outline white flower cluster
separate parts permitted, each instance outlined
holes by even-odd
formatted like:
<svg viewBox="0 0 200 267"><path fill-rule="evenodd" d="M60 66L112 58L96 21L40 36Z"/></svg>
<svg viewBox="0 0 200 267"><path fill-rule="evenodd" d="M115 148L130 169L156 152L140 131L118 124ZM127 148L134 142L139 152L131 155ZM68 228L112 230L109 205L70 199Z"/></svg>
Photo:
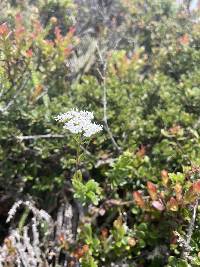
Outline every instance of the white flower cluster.
<svg viewBox="0 0 200 267"><path fill-rule="evenodd" d="M94 118L93 112L83 111L78 111L78 109L73 109L65 113L61 114L56 117L55 116L55 120L62 122L64 122L64 129L66 129L75 134L82 133L83 133L83 136L88 137L89 137L96 133L101 131L103 127L100 125L93 122L92 121Z"/></svg>

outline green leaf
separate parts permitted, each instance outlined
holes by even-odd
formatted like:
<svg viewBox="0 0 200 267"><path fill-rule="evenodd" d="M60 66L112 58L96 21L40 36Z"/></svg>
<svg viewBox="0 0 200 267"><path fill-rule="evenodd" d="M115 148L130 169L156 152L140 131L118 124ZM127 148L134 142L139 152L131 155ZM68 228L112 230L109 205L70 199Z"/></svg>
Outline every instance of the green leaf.
<svg viewBox="0 0 200 267"><path fill-rule="evenodd" d="M185 175L183 173L177 172L176 174L174 173L170 173L168 174L172 182L177 183L178 182L183 183L185 179Z"/></svg>

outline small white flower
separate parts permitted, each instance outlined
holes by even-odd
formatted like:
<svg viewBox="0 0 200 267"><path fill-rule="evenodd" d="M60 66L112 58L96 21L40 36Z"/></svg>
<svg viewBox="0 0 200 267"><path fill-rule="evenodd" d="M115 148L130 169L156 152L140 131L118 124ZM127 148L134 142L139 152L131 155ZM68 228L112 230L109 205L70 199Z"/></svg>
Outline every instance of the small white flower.
<svg viewBox="0 0 200 267"><path fill-rule="evenodd" d="M78 111L78 109L72 109L72 110L66 113L61 114L56 117L55 116L55 120L62 122L64 122L64 129L66 129L75 134L82 133L84 137L89 137L96 133L101 131L103 127L100 125L93 122L92 121L94 118L93 112L83 111Z"/></svg>
<svg viewBox="0 0 200 267"><path fill-rule="evenodd" d="M85 130L84 135L85 137L89 137L94 134L102 130L102 126L95 123L92 123L88 124Z"/></svg>
<svg viewBox="0 0 200 267"><path fill-rule="evenodd" d="M89 120L91 121L94 117L93 112L83 111L78 111L78 109L71 109L73 110L66 112L68 113L63 113L55 117L55 119L56 121L65 122L72 119L82 119Z"/></svg>

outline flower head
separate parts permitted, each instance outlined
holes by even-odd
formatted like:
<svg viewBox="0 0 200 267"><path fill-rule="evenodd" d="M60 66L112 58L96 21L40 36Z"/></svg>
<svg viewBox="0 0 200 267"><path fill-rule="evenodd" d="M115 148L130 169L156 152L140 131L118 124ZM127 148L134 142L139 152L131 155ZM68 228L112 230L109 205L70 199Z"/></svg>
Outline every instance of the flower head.
<svg viewBox="0 0 200 267"><path fill-rule="evenodd" d="M75 134L82 133L84 137L89 137L98 132L102 130L102 125L97 124L91 121L95 118L94 117L93 112L84 111L80 111L77 109L73 109L65 113L61 114L56 117L55 116L55 120L62 122L64 122L64 127L62 128L66 129Z"/></svg>

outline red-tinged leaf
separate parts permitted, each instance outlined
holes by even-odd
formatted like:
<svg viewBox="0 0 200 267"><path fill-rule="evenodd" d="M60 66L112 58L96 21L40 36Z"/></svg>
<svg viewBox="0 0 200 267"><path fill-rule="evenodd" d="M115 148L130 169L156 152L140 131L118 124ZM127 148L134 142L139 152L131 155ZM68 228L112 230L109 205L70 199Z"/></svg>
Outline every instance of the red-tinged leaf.
<svg viewBox="0 0 200 267"><path fill-rule="evenodd" d="M33 51L34 50L30 49L26 51L26 55L29 59L30 58L33 56Z"/></svg>
<svg viewBox="0 0 200 267"><path fill-rule="evenodd" d="M144 208L145 204L145 203L140 192L136 191L134 192L133 193L133 197L136 203L140 208Z"/></svg>
<svg viewBox="0 0 200 267"><path fill-rule="evenodd" d="M182 199L182 186L178 183L177 183L174 188L175 190L176 197L177 201L181 201Z"/></svg>
<svg viewBox="0 0 200 267"><path fill-rule="evenodd" d="M15 36L16 40L19 40L17 41L21 40L21 39L23 36L25 32L25 27L24 26L20 26L16 28L15 32Z"/></svg>
<svg viewBox="0 0 200 267"><path fill-rule="evenodd" d="M169 201L167 203L167 209L171 211L178 211L178 207L179 209L178 204L178 203L176 199L173 197L171 197Z"/></svg>
<svg viewBox="0 0 200 267"><path fill-rule="evenodd" d="M88 252L89 248L90 247L86 244L84 245L83 245L82 249L84 252L84 253Z"/></svg>
<svg viewBox="0 0 200 267"><path fill-rule="evenodd" d="M34 20L36 21L33 21L33 28L34 26L33 31L31 35L32 35L32 38L33 40L39 36L43 30L43 28L41 24L38 20Z"/></svg>
<svg viewBox="0 0 200 267"><path fill-rule="evenodd" d="M179 43L182 45L188 45L190 41L188 34L184 34L183 36L179 38Z"/></svg>
<svg viewBox="0 0 200 267"><path fill-rule="evenodd" d="M200 193L200 180L198 181L194 183L193 182L192 188L194 193Z"/></svg>
<svg viewBox="0 0 200 267"><path fill-rule="evenodd" d="M180 125L172 125L174 126L169 129L170 134L175 135L180 134L178 133L182 130L181 129Z"/></svg>
<svg viewBox="0 0 200 267"><path fill-rule="evenodd" d="M168 171L164 169L161 171L161 176L164 177L168 177Z"/></svg>
<svg viewBox="0 0 200 267"><path fill-rule="evenodd" d="M148 181L147 184L147 189L150 196L152 200L156 200L157 198L157 189L155 185L151 182Z"/></svg>
<svg viewBox="0 0 200 267"><path fill-rule="evenodd" d="M146 148L143 144L140 149L137 151L136 155L139 157L143 158L146 154Z"/></svg>
<svg viewBox="0 0 200 267"><path fill-rule="evenodd" d="M171 237L170 240L170 244L177 244L178 238L178 236L173 232Z"/></svg>
<svg viewBox="0 0 200 267"><path fill-rule="evenodd" d="M162 201L160 200L156 200L158 201L153 201L152 204L152 206L156 209L160 211L162 211L166 208L165 207Z"/></svg>
<svg viewBox="0 0 200 267"><path fill-rule="evenodd" d="M169 180L168 171L166 170L162 170L161 172L162 182L164 186L167 186Z"/></svg>
<svg viewBox="0 0 200 267"><path fill-rule="evenodd" d="M70 33L74 34L76 30L76 27L70 27L69 30Z"/></svg>
<svg viewBox="0 0 200 267"><path fill-rule="evenodd" d="M15 20L16 24L21 24L23 19L22 14L18 12L15 17Z"/></svg>
<svg viewBox="0 0 200 267"><path fill-rule="evenodd" d="M67 56L71 53L72 49L70 48L65 48L64 51L64 55Z"/></svg>
<svg viewBox="0 0 200 267"><path fill-rule="evenodd" d="M103 228L101 231L101 237L103 238L107 238L109 233L108 228Z"/></svg>
<svg viewBox="0 0 200 267"><path fill-rule="evenodd" d="M4 36L8 34L9 33L9 29L6 23L4 23L0 25L0 35L3 35Z"/></svg>
<svg viewBox="0 0 200 267"><path fill-rule="evenodd" d="M38 84L35 88L35 89L32 95L31 96L31 101L33 101L34 102L36 98L40 95L43 90L44 89L42 85Z"/></svg>

